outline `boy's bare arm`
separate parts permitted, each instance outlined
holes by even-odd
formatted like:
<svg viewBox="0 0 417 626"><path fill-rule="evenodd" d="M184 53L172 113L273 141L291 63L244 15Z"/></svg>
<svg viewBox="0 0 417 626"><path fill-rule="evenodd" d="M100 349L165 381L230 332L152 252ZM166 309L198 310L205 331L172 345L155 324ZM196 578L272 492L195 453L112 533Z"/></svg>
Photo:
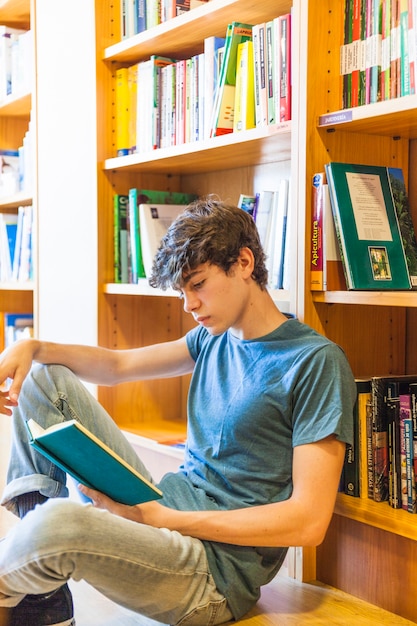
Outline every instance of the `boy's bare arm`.
<svg viewBox="0 0 417 626"><path fill-rule="evenodd" d="M105 508L118 515L143 523L158 527L163 527L205 540L241 545L258 546L315 546L320 544L323 540L333 512L345 451L345 445L332 436L315 443L299 446L294 449L293 476L294 487L292 496L286 501L247 508L227 511L204 511L190 512L168 509L155 501L134 507L119 505L100 493L81 487L82 492L91 496L97 507Z"/></svg>
<svg viewBox="0 0 417 626"><path fill-rule="evenodd" d="M192 371L194 363L189 353L185 338L174 341L130 350L112 350L100 347L64 344L40 341L33 339L23 340L12 345L0 355L0 384L4 383L8 377L12 380L9 390L0 394L0 413L11 415L11 408L16 405L22 384L34 361L46 364L54 363L64 365L85 381L101 385L111 385L141 379L159 378L182 375Z"/></svg>

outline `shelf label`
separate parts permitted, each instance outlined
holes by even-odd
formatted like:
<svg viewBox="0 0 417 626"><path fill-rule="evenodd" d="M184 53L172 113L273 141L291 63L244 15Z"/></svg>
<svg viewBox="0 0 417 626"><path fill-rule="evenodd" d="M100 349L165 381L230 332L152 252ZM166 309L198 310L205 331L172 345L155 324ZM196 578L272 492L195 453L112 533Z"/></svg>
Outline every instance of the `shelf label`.
<svg viewBox="0 0 417 626"><path fill-rule="evenodd" d="M319 118L319 126L323 126L332 125L340 123L348 122L352 121L352 110L348 110L344 111L339 111L339 112L322 115Z"/></svg>

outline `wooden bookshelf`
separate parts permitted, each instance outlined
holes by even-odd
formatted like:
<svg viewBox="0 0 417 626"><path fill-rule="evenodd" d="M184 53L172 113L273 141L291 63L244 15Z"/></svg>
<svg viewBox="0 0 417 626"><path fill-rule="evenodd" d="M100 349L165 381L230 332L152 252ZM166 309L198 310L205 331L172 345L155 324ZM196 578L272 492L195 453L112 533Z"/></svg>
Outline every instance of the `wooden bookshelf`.
<svg viewBox="0 0 417 626"><path fill-rule="evenodd" d="M337 161L401 167L409 184L409 197L415 225L417 221L417 199L413 173L416 167L417 97L413 95L341 111L342 83L339 73L339 50L343 40L344 2L309 0L307 96L306 122L309 138L305 153L306 173L305 216L308 225L311 218L310 182L315 172L323 171L325 162ZM417 520L415 515L393 509L386 503L376 503L366 498L355 498L339 494L332 523L324 543L317 551L317 574L321 580L375 603L413 621L417 621L417 611L410 601L402 601L398 587L392 594L392 580L403 580L403 588L412 587L417 571L415 563ZM310 242L306 233L305 281L303 314L305 321L335 341L345 350L356 378L387 373L405 374L417 372L415 352L417 309L417 292L391 292L362 291L310 292L308 282ZM374 578L388 566L389 574Z"/></svg>
<svg viewBox="0 0 417 626"><path fill-rule="evenodd" d="M189 192L199 195L214 193L236 203L241 192L250 193L256 177L260 189L270 187L281 173L295 181L297 168L292 161L294 134L293 121L149 152L116 157L108 120L114 116L111 102L112 78L115 68L148 58L152 54L167 55L176 58L186 58L203 50L204 38L211 35L224 36L228 22L238 19L252 24L267 20L291 10L291 2L271 0L256 4L240 0L212 0L207 4L133 37L120 42L120 26L117 2L113 12L105 6L107 20L99 20L97 31L98 51L98 83L102 90L99 97L99 127L107 129L99 144L99 204L104 215L112 215L112 193L124 193L131 186ZM174 292L162 292L149 288L145 280L136 285L121 285L113 283L112 226L110 220L99 220L101 294L99 298L99 341L102 345L121 346L143 345L180 336L195 324L183 310L182 303ZM172 437L172 430L185 432L186 399L188 380L172 380L169 388L150 382L128 385L122 390L99 389L99 399L124 428L156 438ZM284 304L286 310L295 312L295 288L294 293L274 291L273 298ZM146 320L153 320L152 329ZM293 193L298 193L295 183Z"/></svg>
<svg viewBox="0 0 417 626"><path fill-rule="evenodd" d="M339 74L339 51L343 36L343 3L330 0L287 1L213 0L206 5L134 37L120 42L120 4L98 0L95 5L97 94L97 126L93 149L87 137L85 146L95 152L94 177L97 166L97 202L85 202L89 258L83 271L97 292L97 340L102 346L125 348L178 338L188 330L192 321L183 311L181 301L172 294L151 292L147 285L114 285L113 259L112 196L133 186L204 194L213 192L233 202L241 192L250 193L255 182L260 189L282 175L290 177L294 215L292 238L293 275L291 292L277 294L277 300L285 299L298 317L339 344L346 353L356 377L389 372L396 374L417 372L417 292L309 292L311 178L331 160L401 166L409 185L411 208L417 218L417 183L413 174L417 163L417 99L416 95L341 112L341 82ZM113 76L117 67L139 61L154 53L184 58L201 51L204 37L224 34L227 23L237 18L255 24L293 9L293 119L290 124L218 138L204 142L115 159L114 139ZM339 496L328 536L317 552L317 572L323 581L360 596L416 622L417 609L391 592L392 580L401 580L412 589L417 576L416 541L417 517L370 501ZM174 379L98 389L99 400L124 429L157 439L184 434L188 381ZM73 259L66 258L54 247L65 289L85 277L74 278ZM78 84L68 71L57 72L55 88L71 99ZM72 161L81 156L78 144L66 160L68 189L73 179ZM87 235L72 229L72 250L80 251L79 238ZM83 326L74 324L71 337L80 342ZM369 571L383 572L372 586L367 576ZM55 198L45 197L52 216ZM66 104L67 119L74 119L70 105ZM54 105L54 114L63 117L64 110ZM20 291L15 296L25 298L29 292ZM48 252L39 252L44 261ZM85 298L78 297L81 309Z"/></svg>

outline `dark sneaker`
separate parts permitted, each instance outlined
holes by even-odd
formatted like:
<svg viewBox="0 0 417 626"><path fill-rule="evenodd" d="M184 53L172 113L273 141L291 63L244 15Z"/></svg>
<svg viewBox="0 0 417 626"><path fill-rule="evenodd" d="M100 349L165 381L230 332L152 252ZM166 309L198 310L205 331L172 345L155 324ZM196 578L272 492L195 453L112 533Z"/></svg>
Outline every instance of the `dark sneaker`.
<svg viewBox="0 0 417 626"><path fill-rule="evenodd" d="M73 617L73 607L72 596L67 584L50 594L34 595L28 595L12 610L11 617L10 626L75 626L75 621Z"/></svg>

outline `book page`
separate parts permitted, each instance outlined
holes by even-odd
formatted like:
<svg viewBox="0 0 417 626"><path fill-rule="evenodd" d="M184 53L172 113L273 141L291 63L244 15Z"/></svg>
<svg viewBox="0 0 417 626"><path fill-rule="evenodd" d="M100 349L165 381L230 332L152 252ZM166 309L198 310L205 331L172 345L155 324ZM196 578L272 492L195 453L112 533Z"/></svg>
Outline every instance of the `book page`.
<svg viewBox="0 0 417 626"><path fill-rule="evenodd" d="M379 175L346 172L347 181L359 240L388 241L392 241L391 229L389 224L381 182Z"/></svg>

